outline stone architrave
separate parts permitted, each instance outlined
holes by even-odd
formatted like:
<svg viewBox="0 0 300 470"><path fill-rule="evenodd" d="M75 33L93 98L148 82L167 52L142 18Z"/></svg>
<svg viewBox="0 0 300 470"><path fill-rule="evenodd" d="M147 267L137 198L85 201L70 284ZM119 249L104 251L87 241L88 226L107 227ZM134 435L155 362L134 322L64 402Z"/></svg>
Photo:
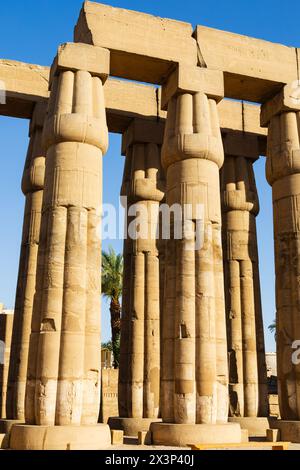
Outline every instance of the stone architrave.
<svg viewBox="0 0 300 470"><path fill-rule="evenodd" d="M22 179L22 190L25 196L25 206L21 247L15 306L14 320L12 338L7 397L7 417L11 422L6 422L6 429L15 421L25 422L25 395L29 344L35 289L38 251L39 243L45 169L45 153L42 143L42 132L48 103L40 101L35 106L29 129L30 141Z"/></svg>
<svg viewBox="0 0 300 470"><path fill-rule="evenodd" d="M164 197L164 187L165 183L161 166L161 147L163 139L164 122L152 122L136 119L127 130L123 137L123 152L126 157L121 196L128 198L124 201L127 212L126 237L124 243L124 277L121 332L121 354L119 384L119 418L110 419L109 425L123 429L126 435L132 434L137 435L139 431L148 431L150 423L159 417L160 387L160 272L159 231L159 212L160 204Z"/></svg>
<svg viewBox="0 0 300 470"><path fill-rule="evenodd" d="M246 134L241 136L233 134L224 138L225 160L221 172L222 233L223 239L225 297L229 362L229 411L230 421L238 420L243 428L251 417L252 427L256 419L258 428L262 428L264 423L263 436L269 427L268 420L264 418L260 420L256 418L268 416L267 387L267 377L260 289L256 224L256 217L259 211L259 203L253 168L254 161L259 157L259 153L252 155L259 150L255 138Z"/></svg>
<svg viewBox="0 0 300 470"><path fill-rule="evenodd" d="M174 72L163 91L164 102L168 102L168 113L162 155L162 165L166 172L166 202L170 207L176 204L185 211L184 221L176 220L175 215L171 239L166 242L166 265L162 339L163 345L161 371L162 401L161 406L163 423L153 423L151 427L153 442L157 444L181 445L203 442L222 442L225 433L227 442L241 442L240 425L228 423L228 374L221 229L221 215L219 171L224 159L223 148L216 103L223 97L223 73L197 68L182 71ZM176 232L179 225L183 228L181 236Z"/></svg>
<svg viewBox="0 0 300 470"><path fill-rule="evenodd" d="M25 408L26 425L14 425L11 432L10 443L12 449L98 449L110 445L110 433L107 425L97 424L99 413L101 376L100 341L101 234L102 160L108 145L108 132L106 123L103 84L109 73L109 52L101 48L78 44L68 43L60 46L51 71L51 92L47 116L44 127L44 144L46 151L46 167L35 301L33 311L29 353Z"/></svg>
<svg viewBox="0 0 300 470"><path fill-rule="evenodd" d="M267 180L272 187L274 228L276 289L277 361L278 393L281 419L274 426L279 427L282 439L300 443L300 389L299 376L300 372L299 353L300 326L300 290L299 286L300 270L300 227L299 220L300 188L300 104L299 81L294 82L284 87L281 92L264 104L261 111L261 122L263 126L268 126L268 137L266 171Z"/></svg>

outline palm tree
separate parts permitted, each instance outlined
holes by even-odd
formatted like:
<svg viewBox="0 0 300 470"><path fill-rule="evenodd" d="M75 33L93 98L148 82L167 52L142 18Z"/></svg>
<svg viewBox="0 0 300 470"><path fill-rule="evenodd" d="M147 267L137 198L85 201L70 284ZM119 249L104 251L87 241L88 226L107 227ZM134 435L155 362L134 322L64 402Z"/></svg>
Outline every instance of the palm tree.
<svg viewBox="0 0 300 470"><path fill-rule="evenodd" d="M272 323L268 326L269 331L272 333L274 333L275 340L276 342L276 319L274 319Z"/></svg>
<svg viewBox="0 0 300 470"><path fill-rule="evenodd" d="M102 251L102 295L110 300L111 329L112 339L112 347L114 358L114 368L118 368L119 364L120 346L121 309L120 300L122 292L123 266L123 257L121 254L117 254L111 246L108 251L109 252Z"/></svg>

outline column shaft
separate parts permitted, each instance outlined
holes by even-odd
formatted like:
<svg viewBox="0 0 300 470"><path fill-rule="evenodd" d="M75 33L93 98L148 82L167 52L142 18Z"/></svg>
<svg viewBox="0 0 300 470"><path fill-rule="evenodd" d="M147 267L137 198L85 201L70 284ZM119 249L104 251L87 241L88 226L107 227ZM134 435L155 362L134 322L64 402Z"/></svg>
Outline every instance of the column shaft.
<svg viewBox="0 0 300 470"><path fill-rule="evenodd" d="M264 354L264 338L262 328L262 318L259 282L256 225L255 218L259 210L259 205L253 170L253 160L243 157L227 155L222 170L221 186L223 209L223 235L225 278L226 308L230 378L229 382L230 400L229 416L252 417L267 416L267 406L266 367L261 355Z"/></svg>
<svg viewBox="0 0 300 470"><path fill-rule="evenodd" d="M38 103L35 107L30 126L30 141L22 181L22 189L25 196L25 206L22 239L16 295L14 321L12 339L12 352L9 371L7 406L7 419L25 420L25 394L28 359L29 341L36 280L38 247L39 243L42 205L45 167L45 154L42 143L42 132L46 110L46 103Z"/></svg>
<svg viewBox="0 0 300 470"><path fill-rule="evenodd" d="M42 222L38 266L37 289L33 315L26 401L26 420L27 424L52 425L96 424L99 412L100 390L100 298L101 246L102 156L107 150L107 130L102 82L107 76L108 51L90 46L66 44L60 48L57 59L52 69L52 85L48 113L44 129L44 143L47 150ZM77 47L87 65L97 54L99 71L90 72L78 62ZM66 57L67 66L63 65ZM69 65L73 60L74 66Z"/></svg>
<svg viewBox="0 0 300 470"><path fill-rule="evenodd" d="M3 304L0 304L0 419L7 419L7 394L8 386L9 370L9 366L11 358L11 343L12 337L13 321L14 317L13 312L2 311Z"/></svg>
<svg viewBox="0 0 300 470"><path fill-rule="evenodd" d="M138 120L132 124L123 138L123 145L126 157L122 190L122 195L127 197L127 204L128 216L126 233L128 238L124 242L124 276L121 333L121 355L119 387L119 411L121 417L134 418L157 418L159 413L160 377L160 287L159 278L160 274L159 261L158 241L156 236L159 224L159 205L164 196L162 185L163 184L160 166L160 146L155 141L157 132L161 130L161 125L153 123L153 134L146 135L150 143L145 142L145 130L149 124L146 121L140 129Z"/></svg>
<svg viewBox="0 0 300 470"><path fill-rule="evenodd" d="M300 110L299 101L294 94L296 90L294 84L285 86L281 92L262 107L261 120L263 125L268 125L268 138L266 172L267 179L272 187L274 228L276 285L277 361L278 387L281 420L300 420L300 385L299 381L300 365L292 358L295 351L294 342L300 339L300 292L299 287L300 265L300 235L299 218L300 182Z"/></svg>
<svg viewBox="0 0 300 470"><path fill-rule="evenodd" d="M166 257L165 307L163 314L163 357L169 358L162 363L162 387L164 387L165 398L162 403L162 413L163 421L181 424L210 424L227 421L227 383L226 336L221 235L221 217L219 183L219 169L223 162L223 150L215 99L210 99L203 91L181 92L169 99L167 121L162 156L162 162L167 174L166 201L169 207L176 205L184 211L184 221L175 220L171 240L167 240ZM183 230L182 237L177 237L174 230L181 223ZM195 74L205 73L200 69L196 69ZM220 76L220 92L222 88L222 77Z"/></svg>

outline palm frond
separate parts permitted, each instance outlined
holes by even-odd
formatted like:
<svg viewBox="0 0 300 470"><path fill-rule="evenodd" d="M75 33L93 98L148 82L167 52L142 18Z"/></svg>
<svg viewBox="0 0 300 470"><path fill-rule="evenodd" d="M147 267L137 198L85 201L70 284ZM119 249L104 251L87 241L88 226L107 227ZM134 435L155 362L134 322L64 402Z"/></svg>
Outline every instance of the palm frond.
<svg viewBox="0 0 300 470"><path fill-rule="evenodd" d="M118 300L121 296L122 292L123 272L123 256L120 254L116 254L115 250L111 247L109 247L108 251L102 251L102 295L107 298L112 299Z"/></svg>

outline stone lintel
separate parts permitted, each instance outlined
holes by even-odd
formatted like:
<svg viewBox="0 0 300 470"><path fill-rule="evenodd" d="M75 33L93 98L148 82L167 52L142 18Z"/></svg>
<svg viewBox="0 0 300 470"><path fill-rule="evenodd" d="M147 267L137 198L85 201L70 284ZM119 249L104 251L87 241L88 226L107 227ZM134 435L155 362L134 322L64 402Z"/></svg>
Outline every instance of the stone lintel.
<svg viewBox="0 0 300 470"><path fill-rule="evenodd" d="M261 110L261 127L267 127L272 117L273 117L284 112L295 111L300 111L300 81L294 80L293 82L284 86L281 91L268 101L262 105Z"/></svg>
<svg viewBox="0 0 300 470"><path fill-rule="evenodd" d="M136 143L155 143L161 146L163 142L165 122L160 120L156 121L152 121L144 119L139 118L133 120L127 129L124 133L122 139L122 155L126 155L126 151L128 147Z"/></svg>
<svg viewBox="0 0 300 470"><path fill-rule="evenodd" d="M243 157L248 158L253 160L257 160L261 156L266 154L266 139L256 134L252 134L239 131L228 131L226 132L222 132L224 151L225 155L237 157Z"/></svg>
<svg viewBox="0 0 300 470"><path fill-rule="evenodd" d="M194 93L201 92L205 93L208 97L213 98L218 102L224 97L224 85L223 74L221 71L211 70L205 68L195 67L188 67L180 64L172 73L165 84L162 88L162 109L166 110L170 99L177 94L182 93Z"/></svg>
<svg viewBox="0 0 300 470"><path fill-rule="evenodd" d="M0 59L0 82L1 98L4 98L4 103L0 103L0 115L13 117L30 119L32 115L35 103L39 101L47 100L49 94L48 90L49 74L49 67L45 67L11 60Z"/></svg>
<svg viewBox="0 0 300 470"><path fill-rule="evenodd" d="M295 48L263 40L199 25L193 34L197 41L199 52L199 65L212 69L224 71L225 97L263 103L278 92L284 84L290 83L297 78L297 64Z"/></svg>
<svg viewBox="0 0 300 470"><path fill-rule="evenodd" d="M110 50L99 47L85 44L71 43L66 43L59 46L57 55L52 65L50 72L50 86L54 76L59 74L62 71L68 70L75 71L81 71L81 70L90 72L93 76L97 76L101 78L104 83L107 79L110 72Z"/></svg>
<svg viewBox="0 0 300 470"><path fill-rule="evenodd" d="M161 110L161 90L153 86L128 81L109 78L104 85L108 127L110 132L124 133L133 119L144 119L152 121L165 120L166 112ZM40 101L47 101L49 94L48 90L49 76L49 67L44 67L7 60L0 60L0 81L5 81L8 98L5 105L0 104L0 115L31 119L35 105ZM231 130L260 135L266 143L267 129L260 127L260 106L253 104L224 99L217 104L221 128L223 132Z"/></svg>
<svg viewBox="0 0 300 470"><path fill-rule="evenodd" d="M75 42L91 44L107 48L111 50L111 74L119 77L153 83L163 83L167 77L177 64L197 65L224 72L225 92L226 97L257 102L263 102L278 92L283 85L297 78L297 66L295 48L199 25L193 33L191 24L164 18L160 18L147 14L91 2L85 2L76 25L74 37Z"/></svg>
<svg viewBox="0 0 300 470"><path fill-rule="evenodd" d="M180 63L197 66L197 45L195 40L192 36L193 29L191 24L180 21L157 17L152 15L130 10L123 9L88 1L84 3L74 33L74 42L91 44L109 49L111 53L111 75L144 82L155 83L163 83L174 67Z"/></svg>
<svg viewBox="0 0 300 470"><path fill-rule="evenodd" d="M161 90L153 86L109 78L104 86L105 100L106 104L108 128L110 132L124 133L131 123L133 118L155 121L166 119L166 113L161 110Z"/></svg>

